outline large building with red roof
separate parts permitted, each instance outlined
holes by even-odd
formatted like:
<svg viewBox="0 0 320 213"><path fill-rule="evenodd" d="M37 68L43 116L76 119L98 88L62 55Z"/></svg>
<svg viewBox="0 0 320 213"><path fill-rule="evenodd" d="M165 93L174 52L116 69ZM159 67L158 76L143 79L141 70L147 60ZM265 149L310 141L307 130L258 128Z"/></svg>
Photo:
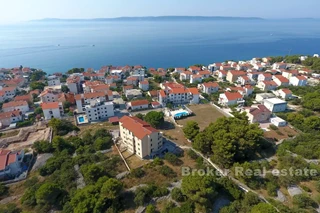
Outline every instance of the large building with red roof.
<svg viewBox="0 0 320 213"><path fill-rule="evenodd" d="M178 104L198 104L199 102L199 92L197 88L187 88L184 86L180 84L174 83L165 83L160 86L164 89L159 91L158 101L162 106L166 106L167 103Z"/></svg>
<svg viewBox="0 0 320 213"><path fill-rule="evenodd" d="M162 134L158 130L154 129L151 125L140 119L136 117L125 116L120 119L119 123L120 131L120 135L124 145L126 145L129 152L135 154L141 158L147 158L151 157L157 153L162 148L163 142Z"/></svg>

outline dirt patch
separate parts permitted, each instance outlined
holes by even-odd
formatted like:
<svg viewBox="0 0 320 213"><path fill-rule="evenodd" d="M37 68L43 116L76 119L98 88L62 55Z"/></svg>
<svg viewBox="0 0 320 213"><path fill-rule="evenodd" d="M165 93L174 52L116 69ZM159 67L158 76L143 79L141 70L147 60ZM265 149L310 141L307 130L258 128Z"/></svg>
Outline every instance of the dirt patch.
<svg viewBox="0 0 320 213"><path fill-rule="evenodd" d="M210 123L214 122L219 118L224 117L224 115L214 108L212 105L208 104L203 104L199 105L192 105L187 107L192 110L194 114L194 115L181 120L178 120L177 122L178 124L183 126L189 121L196 121L199 125L200 129L202 130L208 126L209 126Z"/></svg>
<svg viewBox="0 0 320 213"><path fill-rule="evenodd" d="M15 136L19 134L19 130L14 130L9 132L3 133L2 132L0 138L3 139L1 138L6 138Z"/></svg>
<svg viewBox="0 0 320 213"><path fill-rule="evenodd" d="M7 149L14 150L20 150L32 146L34 142L42 140L47 140L49 137L50 131L51 133L50 128L46 128L46 129L35 131L37 132L31 132L28 136L25 141L10 144Z"/></svg>
<svg viewBox="0 0 320 213"><path fill-rule="evenodd" d="M293 129L287 126L285 127L279 127L278 130L272 130L264 132L264 137L268 140L272 142L278 142L283 139L285 139L298 135L298 132L297 132Z"/></svg>
<svg viewBox="0 0 320 213"><path fill-rule="evenodd" d="M96 130L100 128L104 128L110 130L117 130L119 129L119 125L114 125L108 122L98 122L100 123L95 123L80 125L77 127L80 129L79 136L80 136L87 130L94 132Z"/></svg>

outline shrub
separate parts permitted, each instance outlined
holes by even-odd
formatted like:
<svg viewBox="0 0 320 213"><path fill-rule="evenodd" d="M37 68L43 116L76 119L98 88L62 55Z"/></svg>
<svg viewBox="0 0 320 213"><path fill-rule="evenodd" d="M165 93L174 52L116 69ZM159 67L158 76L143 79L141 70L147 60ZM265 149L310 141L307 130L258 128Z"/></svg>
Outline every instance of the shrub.
<svg viewBox="0 0 320 213"><path fill-rule="evenodd" d="M134 177L135 178L141 178L145 175L145 171L141 168L136 168L138 169L133 169L130 174L130 176Z"/></svg>
<svg viewBox="0 0 320 213"><path fill-rule="evenodd" d="M272 124L268 127L273 130L278 130L278 127Z"/></svg>
<svg viewBox="0 0 320 213"><path fill-rule="evenodd" d="M198 156L196 153L197 152L195 152L191 149L189 149L187 153L189 157L195 160L199 157Z"/></svg>
<svg viewBox="0 0 320 213"><path fill-rule="evenodd" d="M164 175L162 176L171 177L176 177L177 175L171 168L165 165L163 167L162 165L159 169L160 174Z"/></svg>
<svg viewBox="0 0 320 213"><path fill-rule="evenodd" d="M181 165L181 161L175 154L171 153L166 153L165 156L165 160L167 160L170 164L175 165Z"/></svg>
<svg viewBox="0 0 320 213"><path fill-rule="evenodd" d="M305 194L298 194L300 195L295 195L293 198L293 204L298 206L299 208L303 208L312 207L316 205L315 201L310 198L310 197Z"/></svg>
<svg viewBox="0 0 320 213"><path fill-rule="evenodd" d="M313 192L312 191L310 188L304 185L301 185L301 188L305 191L309 193Z"/></svg>
<svg viewBox="0 0 320 213"><path fill-rule="evenodd" d="M276 130L276 133L279 135L284 135L280 130Z"/></svg>
<svg viewBox="0 0 320 213"><path fill-rule="evenodd" d="M186 198L181 191L182 190L178 188L174 188L171 192L172 199L174 199L176 201L180 202L184 202Z"/></svg>

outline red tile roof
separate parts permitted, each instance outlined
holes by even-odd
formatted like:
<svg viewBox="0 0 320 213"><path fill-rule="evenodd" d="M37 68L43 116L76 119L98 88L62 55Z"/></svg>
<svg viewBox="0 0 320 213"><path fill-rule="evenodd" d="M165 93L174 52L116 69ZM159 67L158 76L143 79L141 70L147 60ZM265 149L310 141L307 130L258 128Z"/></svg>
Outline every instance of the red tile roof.
<svg viewBox="0 0 320 213"><path fill-rule="evenodd" d="M159 106L161 104L159 102L155 101L151 103L153 106Z"/></svg>
<svg viewBox="0 0 320 213"><path fill-rule="evenodd" d="M0 119L3 119L12 117L16 117L20 115L21 115L21 114L20 110L13 110L15 111L5 112L0 113Z"/></svg>
<svg viewBox="0 0 320 213"><path fill-rule="evenodd" d="M243 98L241 94L238 92L233 92L235 93L230 92L226 92L224 93L228 100L230 101L231 100L242 99Z"/></svg>
<svg viewBox="0 0 320 213"><path fill-rule="evenodd" d="M16 161L16 158L19 153L17 152L12 152L9 150L5 150L1 149L0 152L0 170L4 170L7 166Z"/></svg>
<svg viewBox="0 0 320 213"><path fill-rule="evenodd" d="M115 117L111 117L108 119L109 123L118 123L119 121L119 119L116 115Z"/></svg>
<svg viewBox="0 0 320 213"><path fill-rule="evenodd" d="M140 84L144 85L148 85L149 83L146 79L145 81L141 81Z"/></svg>
<svg viewBox="0 0 320 213"><path fill-rule="evenodd" d="M91 93L84 93L83 97L85 98L83 99L87 99L98 98L103 97L106 95L102 92L95 92Z"/></svg>
<svg viewBox="0 0 320 213"><path fill-rule="evenodd" d="M298 78L300 80L307 80L307 78L303 76L296 76L296 78Z"/></svg>
<svg viewBox="0 0 320 213"><path fill-rule="evenodd" d="M197 88L188 88L189 92L193 94L194 95L200 94L199 93L199 92Z"/></svg>
<svg viewBox="0 0 320 213"><path fill-rule="evenodd" d="M135 106L148 105L149 104L148 100L135 100L137 101L133 101L129 102L131 103L131 106Z"/></svg>
<svg viewBox="0 0 320 213"><path fill-rule="evenodd" d="M204 83L202 84L206 87L219 87L218 83L216 82L206 82L208 83Z"/></svg>
<svg viewBox="0 0 320 213"><path fill-rule="evenodd" d="M147 123L138 118L134 117L125 116L120 119L120 122L125 129L127 129L132 132L134 136L141 140L146 136L151 134L153 133L157 133L158 131L152 127Z"/></svg>
<svg viewBox="0 0 320 213"><path fill-rule="evenodd" d="M291 90L284 88L281 90L286 94L292 94Z"/></svg>
<svg viewBox="0 0 320 213"><path fill-rule="evenodd" d="M12 102L5 103L3 104L3 108L15 107L20 106L26 106L29 104L25 101L10 101Z"/></svg>
<svg viewBox="0 0 320 213"><path fill-rule="evenodd" d="M46 103L42 103L41 106L43 110L50 109L58 109L59 107L59 102L50 102Z"/></svg>
<svg viewBox="0 0 320 213"><path fill-rule="evenodd" d="M280 82L285 83L289 83L289 79L288 79L281 75L275 75L275 76Z"/></svg>
<svg viewBox="0 0 320 213"><path fill-rule="evenodd" d="M242 71L229 71L232 75L239 76L245 76L246 74L246 72Z"/></svg>

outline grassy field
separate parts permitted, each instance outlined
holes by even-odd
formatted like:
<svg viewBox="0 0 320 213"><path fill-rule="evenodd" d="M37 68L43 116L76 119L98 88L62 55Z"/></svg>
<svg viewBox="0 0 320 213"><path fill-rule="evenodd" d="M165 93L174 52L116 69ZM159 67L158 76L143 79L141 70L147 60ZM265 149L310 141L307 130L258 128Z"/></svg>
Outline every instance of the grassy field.
<svg viewBox="0 0 320 213"><path fill-rule="evenodd" d="M208 126L211 122L215 122L218 118L224 117L224 115L214 108L212 105L208 104L204 104L200 105L193 105L189 106L189 110L190 109L194 112L194 116L191 116L181 120L179 120L176 122L180 125L185 125L187 122L192 120L197 122L198 123L201 130L202 130Z"/></svg>

